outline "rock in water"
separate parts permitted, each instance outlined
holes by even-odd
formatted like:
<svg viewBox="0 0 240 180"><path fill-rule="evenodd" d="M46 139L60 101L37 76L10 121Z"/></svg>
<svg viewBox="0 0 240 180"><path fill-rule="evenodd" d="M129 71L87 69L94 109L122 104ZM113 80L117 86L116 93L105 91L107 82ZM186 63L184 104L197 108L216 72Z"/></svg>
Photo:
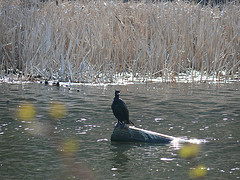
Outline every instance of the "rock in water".
<svg viewBox="0 0 240 180"><path fill-rule="evenodd" d="M146 130L134 127L135 126L130 126L124 125L126 126L115 126L114 130L111 136L111 141L120 142L138 142L155 143L170 143L173 139L174 141L174 137Z"/></svg>

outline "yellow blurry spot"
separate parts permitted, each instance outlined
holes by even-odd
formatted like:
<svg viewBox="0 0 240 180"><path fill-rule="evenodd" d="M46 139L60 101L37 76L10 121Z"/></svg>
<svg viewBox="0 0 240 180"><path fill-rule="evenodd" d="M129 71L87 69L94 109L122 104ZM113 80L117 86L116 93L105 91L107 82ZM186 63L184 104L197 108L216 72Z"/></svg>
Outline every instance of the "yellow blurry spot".
<svg viewBox="0 0 240 180"><path fill-rule="evenodd" d="M189 144L191 143L184 145L179 151L179 153L180 157L188 159L194 158L199 153L200 149L200 145L198 144Z"/></svg>
<svg viewBox="0 0 240 180"><path fill-rule="evenodd" d="M207 168L203 165L199 165L195 168L193 168L189 170L189 176L192 178L203 178L207 173Z"/></svg>
<svg viewBox="0 0 240 180"><path fill-rule="evenodd" d="M50 104L49 113L51 117L56 119L65 117L66 113L66 109L63 103L57 102L52 103Z"/></svg>
<svg viewBox="0 0 240 180"><path fill-rule="evenodd" d="M19 118L24 121L31 121L35 116L36 112L34 106L30 103L25 103L21 105L18 108L18 118Z"/></svg>
<svg viewBox="0 0 240 180"><path fill-rule="evenodd" d="M62 144L62 153L65 155L69 155L69 156L73 155L77 152L78 148L78 144L76 140L74 139L69 139L65 140Z"/></svg>

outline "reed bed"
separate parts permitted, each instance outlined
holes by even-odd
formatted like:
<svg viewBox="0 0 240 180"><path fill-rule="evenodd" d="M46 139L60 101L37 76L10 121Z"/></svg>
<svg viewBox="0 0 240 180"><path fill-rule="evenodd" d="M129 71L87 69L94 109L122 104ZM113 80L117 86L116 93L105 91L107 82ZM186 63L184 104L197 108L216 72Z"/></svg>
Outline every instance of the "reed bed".
<svg viewBox="0 0 240 180"><path fill-rule="evenodd" d="M161 77L165 81L175 81L183 73L190 73L193 80L197 71L202 79L206 77L211 77L216 80L228 79L239 74L240 70L240 3L236 1L220 5L205 6L192 2L180 1L176 2L138 3L133 2L125 3L117 1L110 2L101 0L88 2L84 1L61 2L49 1L44 3L34 0L25 1L15 0L1 0L0 5L0 68L2 77L10 73L23 77L40 77L41 79L77 82L86 82L97 83L116 82L120 79L137 80L147 80Z"/></svg>

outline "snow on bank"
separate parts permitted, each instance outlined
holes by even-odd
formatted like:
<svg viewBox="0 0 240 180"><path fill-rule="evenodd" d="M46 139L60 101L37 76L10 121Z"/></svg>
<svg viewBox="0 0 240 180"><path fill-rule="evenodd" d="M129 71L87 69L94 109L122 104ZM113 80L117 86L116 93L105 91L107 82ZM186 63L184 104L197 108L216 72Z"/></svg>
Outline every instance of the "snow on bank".
<svg viewBox="0 0 240 180"><path fill-rule="evenodd" d="M193 70L189 70L185 72L177 74L175 73L168 73L168 75L162 74L158 77L153 77L150 75L141 76L137 74L135 76L130 73L126 73L122 74L120 73L116 74L112 77L111 81L105 80L103 76L100 78L93 81L89 80L79 82L75 81L71 81L67 82L65 81L61 81L57 79L53 80L47 80L46 78L38 76L20 76L16 74L10 74L0 77L0 83L13 83L17 84L26 83L33 83L31 82L43 83L47 82L50 85L56 86L58 81L60 86L68 87L72 85L88 85L95 86L104 85L102 86L109 85L125 85L137 83L146 83L150 82L157 83L161 82L176 83L226 83L239 82L240 78L240 74L238 72L233 75L227 75L223 72L216 74L210 75L205 72L203 73Z"/></svg>

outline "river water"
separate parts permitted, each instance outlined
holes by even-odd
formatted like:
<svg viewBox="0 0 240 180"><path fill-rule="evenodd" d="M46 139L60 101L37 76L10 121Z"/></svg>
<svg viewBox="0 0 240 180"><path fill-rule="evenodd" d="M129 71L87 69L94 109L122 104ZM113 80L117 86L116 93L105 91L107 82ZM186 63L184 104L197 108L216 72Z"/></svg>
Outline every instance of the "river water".
<svg viewBox="0 0 240 180"><path fill-rule="evenodd" d="M206 179L240 179L240 121L240 83L222 84L211 84L205 83L199 84L189 83L158 83L119 85L95 86L84 85L67 87L46 86L38 83L28 84L7 84L1 83L0 88L0 180L19 179L96 179L102 180L107 179L141 179L190 179L188 171L192 167L198 164L204 165L207 169ZM130 118L137 127L173 136L188 139L196 139L208 142L202 143L200 153L192 160L182 159L178 154L178 145L170 143L166 145L137 143L111 143L110 139L116 120L110 108L114 94L115 89L121 90L121 97L126 103L130 112ZM36 115L33 121L28 122L20 121L17 115L17 109L23 102L29 102L33 104L36 110ZM67 111L66 115L63 119L52 120L49 116L49 105L52 101L63 103ZM72 153L67 154L61 153L65 143L69 150L73 149Z"/></svg>

